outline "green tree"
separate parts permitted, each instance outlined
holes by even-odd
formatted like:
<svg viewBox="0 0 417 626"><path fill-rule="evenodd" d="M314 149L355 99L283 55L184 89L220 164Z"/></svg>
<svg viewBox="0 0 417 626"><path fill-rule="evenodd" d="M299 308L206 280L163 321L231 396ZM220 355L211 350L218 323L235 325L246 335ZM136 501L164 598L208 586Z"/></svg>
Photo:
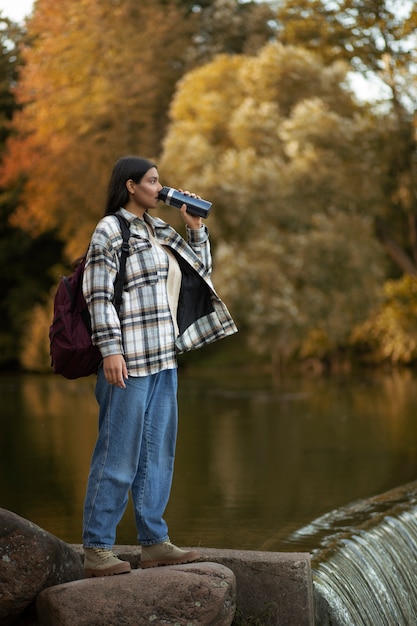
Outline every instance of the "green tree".
<svg viewBox="0 0 417 626"><path fill-rule="evenodd" d="M187 69L191 69L190 65L195 66L211 60L218 54L224 53L233 54L247 53L254 54L275 34L275 12L270 2L241 2L234 0L216 0L197 5L193 3L191 13L197 12L198 18L196 25L196 30L193 36L193 44L190 48L188 58L189 64Z"/></svg>
<svg viewBox="0 0 417 626"><path fill-rule="evenodd" d="M358 322L364 320L377 299L383 276L381 253L373 235L373 215L382 200L375 158L380 139L371 114L357 103L347 87L346 68L341 62L325 67L317 56L301 48L272 43L266 46L255 56L220 56L211 63L190 73L183 79L172 105L170 130L165 140L161 171L174 184L194 189L215 202L209 227L216 237L216 279L242 326L248 328L251 344L277 361L294 353L306 356L312 352L323 356L347 345L351 331ZM202 95L197 100L190 97L195 89Z"/></svg>
<svg viewBox="0 0 417 626"><path fill-rule="evenodd" d="M21 28L14 24L7 18L3 18L0 13L0 151L4 150L5 143L9 133L9 125L16 107L16 103L12 90L17 81L17 73L19 54L18 49L24 34Z"/></svg>
<svg viewBox="0 0 417 626"><path fill-rule="evenodd" d="M326 64L332 64L336 58L348 62L352 71L363 75L376 94L375 110L381 124L381 147L378 167L384 192L375 221L376 231L381 242L395 265L394 276L404 272L415 275L417 270L417 158L415 101L417 94L416 68L417 64L417 8L415 3L409 0L400 3L396 0L336 0L330 3L325 0L284 0L278 12L281 40L292 45L300 45L316 52Z"/></svg>

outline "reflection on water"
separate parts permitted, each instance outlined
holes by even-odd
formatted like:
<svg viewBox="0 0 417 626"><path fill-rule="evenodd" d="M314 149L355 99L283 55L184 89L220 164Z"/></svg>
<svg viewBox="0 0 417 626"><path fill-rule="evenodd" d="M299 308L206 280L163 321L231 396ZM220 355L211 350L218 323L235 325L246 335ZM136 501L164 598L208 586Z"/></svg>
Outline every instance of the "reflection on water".
<svg viewBox="0 0 417 626"><path fill-rule="evenodd" d="M295 531L327 512L361 498L369 497L415 479L417 466L417 382L411 371L335 378L283 380L273 383L268 376L251 376L224 370L220 372L180 373L180 426L173 491L167 514L172 539L181 544L221 548L275 550L314 549ZM0 506L26 517L69 543L79 543L84 491L96 428L96 409L93 378L70 381L57 377L28 377L0 379L1 398L0 415ZM118 531L118 543L133 544L137 540L130 506Z"/></svg>

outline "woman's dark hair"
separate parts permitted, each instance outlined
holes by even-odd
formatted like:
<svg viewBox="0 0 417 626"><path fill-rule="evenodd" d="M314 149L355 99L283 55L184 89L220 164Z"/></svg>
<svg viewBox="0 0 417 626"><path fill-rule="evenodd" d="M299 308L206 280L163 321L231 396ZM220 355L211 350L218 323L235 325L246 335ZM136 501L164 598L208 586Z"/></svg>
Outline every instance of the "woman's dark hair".
<svg viewBox="0 0 417 626"><path fill-rule="evenodd" d="M137 183L139 183L148 170L157 165L146 159L133 156L126 156L119 159L114 166L109 183L106 206L104 215L113 214L126 205L129 198L129 194L125 183L130 179Z"/></svg>

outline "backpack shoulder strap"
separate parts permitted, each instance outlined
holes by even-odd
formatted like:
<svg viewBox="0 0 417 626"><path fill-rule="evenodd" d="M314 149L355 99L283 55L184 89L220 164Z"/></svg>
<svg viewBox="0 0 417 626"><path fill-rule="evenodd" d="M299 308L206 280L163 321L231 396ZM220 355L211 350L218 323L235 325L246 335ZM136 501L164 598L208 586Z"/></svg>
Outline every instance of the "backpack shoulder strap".
<svg viewBox="0 0 417 626"><path fill-rule="evenodd" d="M114 285L114 304L117 314L119 314L122 301L122 295L125 278L126 262L129 252L129 248L130 228L128 222L121 216L117 214L114 214L118 221L120 226L123 240L120 259L120 267Z"/></svg>

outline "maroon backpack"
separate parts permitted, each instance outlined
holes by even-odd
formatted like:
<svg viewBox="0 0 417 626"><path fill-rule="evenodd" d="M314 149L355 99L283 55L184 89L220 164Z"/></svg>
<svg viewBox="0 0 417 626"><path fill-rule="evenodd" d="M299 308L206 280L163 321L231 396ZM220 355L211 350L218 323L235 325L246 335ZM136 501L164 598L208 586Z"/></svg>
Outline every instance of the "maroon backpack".
<svg viewBox="0 0 417 626"><path fill-rule="evenodd" d="M61 277L54 300L54 312L52 324L49 331L51 363L54 373L60 374L69 379L74 379L96 373L102 359L99 349L92 344L91 333L91 320L82 290L83 275L86 257L84 256L71 275ZM114 304L118 314L120 309L125 275L126 260L129 253L129 244L130 230L127 221L119 215L115 215L119 222L121 228L123 240L120 261L120 268L114 284Z"/></svg>

